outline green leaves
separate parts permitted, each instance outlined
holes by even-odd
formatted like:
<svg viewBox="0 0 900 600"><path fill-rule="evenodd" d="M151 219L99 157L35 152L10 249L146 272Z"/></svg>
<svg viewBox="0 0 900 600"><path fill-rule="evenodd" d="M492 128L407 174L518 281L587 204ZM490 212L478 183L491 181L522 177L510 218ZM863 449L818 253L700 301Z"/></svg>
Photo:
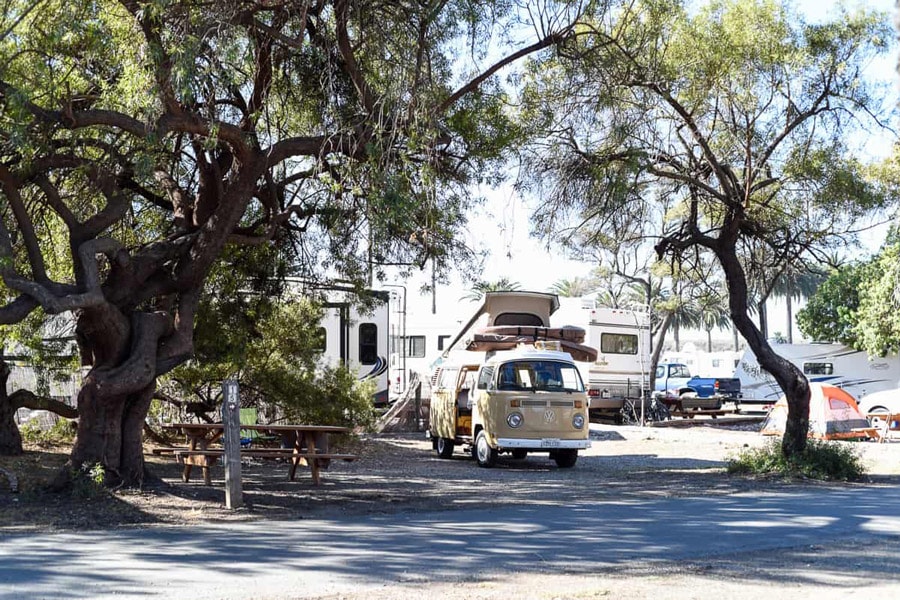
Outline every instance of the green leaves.
<svg viewBox="0 0 900 600"><path fill-rule="evenodd" d="M821 284L814 295L808 299L806 306L797 313L797 321L800 331L811 340L840 342L854 347L859 345L857 330L858 314L863 285L874 273L870 264L856 263L836 270Z"/></svg>

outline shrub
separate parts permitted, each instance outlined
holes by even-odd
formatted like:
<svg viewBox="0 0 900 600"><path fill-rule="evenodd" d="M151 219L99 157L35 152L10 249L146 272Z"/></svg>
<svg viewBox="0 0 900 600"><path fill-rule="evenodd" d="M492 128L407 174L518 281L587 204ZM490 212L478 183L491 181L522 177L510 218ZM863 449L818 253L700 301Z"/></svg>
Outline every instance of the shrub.
<svg viewBox="0 0 900 600"><path fill-rule="evenodd" d="M70 443L75 439L76 428L74 422L64 419L59 419L50 429L42 429L38 421L33 419L20 426L19 429L23 442L29 443L43 447Z"/></svg>
<svg viewBox="0 0 900 600"><path fill-rule="evenodd" d="M865 468L858 450L848 443L816 440L812 439L808 440L806 448L802 453L789 459L783 453L780 439L774 439L763 447L744 449L737 456L728 459L726 464L728 473L733 474L778 475L786 477L800 477L820 480L839 481L851 481L861 479L865 474Z"/></svg>

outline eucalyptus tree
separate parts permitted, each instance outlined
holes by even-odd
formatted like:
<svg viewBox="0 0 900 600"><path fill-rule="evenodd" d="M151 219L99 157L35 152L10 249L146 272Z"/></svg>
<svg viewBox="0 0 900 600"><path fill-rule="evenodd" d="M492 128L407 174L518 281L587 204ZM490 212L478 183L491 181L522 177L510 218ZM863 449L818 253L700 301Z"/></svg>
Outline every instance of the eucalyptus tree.
<svg viewBox="0 0 900 600"><path fill-rule="evenodd" d="M750 299L744 252L755 244L764 244L779 265L808 256L810 252L853 243L856 219L887 203L887 196L877 182L867 179L862 161L850 146L853 131L883 131L882 89L876 93L861 72L872 57L887 50L893 36L885 14L836 12L833 22L810 24L784 4L755 0L717 0L688 8L677 0L624 1L595 15L552 59L535 62L522 114L540 135L526 169L544 198L542 219L549 213L571 215L569 225L595 232L611 214L639 214L648 206L666 206L664 230L650 233L659 257L676 264L693 260L700 250L713 256L727 284L729 316L766 371L770 372L788 396L789 417L782 447L789 458L805 447L808 428L809 386L801 371L774 352L749 315Z"/></svg>
<svg viewBox="0 0 900 600"><path fill-rule="evenodd" d="M464 186L489 175L518 130L508 117L497 71L519 58L555 44L569 34L571 2L556 11L550 1L530 13L509 2L466 0L373 3L348 0L302 0L297 2L116 0L7 0L0 22L0 277L3 281L0 323L15 323L39 308L46 314L74 313L82 362L90 367L78 398L79 427L67 473L99 462L111 482L139 483L143 476L141 431L158 377L187 360L194 352L194 323L205 280L227 246L277 245L294 275L364 280L391 265L410 271L431 261L439 268L466 260L460 236L469 199ZM521 28L522 16L536 15L531 31Z"/></svg>

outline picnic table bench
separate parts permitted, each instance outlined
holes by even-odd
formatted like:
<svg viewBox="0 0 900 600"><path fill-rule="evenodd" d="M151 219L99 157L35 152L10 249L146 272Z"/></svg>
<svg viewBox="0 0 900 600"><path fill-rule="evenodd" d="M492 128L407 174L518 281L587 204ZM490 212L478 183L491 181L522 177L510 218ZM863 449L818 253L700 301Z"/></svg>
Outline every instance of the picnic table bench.
<svg viewBox="0 0 900 600"><path fill-rule="evenodd" d="M251 429L281 436L282 440L282 448L241 448L240 456L267 458L282 458L290 461L289 479L294 480L298 466L304 465L309 467L314 485L320 485L320 469L326 467L332 458L351 462L359 457L353 454L328 452L328 436L337 433L350 433L350 428L320 425L285 425L242 425L241 429ZM188 483L193 466L201 467L205 484L211 484L210 467L215 465L218 459L224 455L224 449L209 446L219 440L224 432L223 424L195 423L177 423L166 427L179 430L186 435L189 445L185 448L174 448L170 451L184 466L182 480Z"/></svg>
<svg viewBox="0 0 900 600"><path fill-rule="evenodd" d="M876 431L878 442L882 443L890 439L892 431L897 431L897 429L891 425L900 421L900 413L895 413L885 410L876 410L865 415L872 425L872 429Z"/></svg>

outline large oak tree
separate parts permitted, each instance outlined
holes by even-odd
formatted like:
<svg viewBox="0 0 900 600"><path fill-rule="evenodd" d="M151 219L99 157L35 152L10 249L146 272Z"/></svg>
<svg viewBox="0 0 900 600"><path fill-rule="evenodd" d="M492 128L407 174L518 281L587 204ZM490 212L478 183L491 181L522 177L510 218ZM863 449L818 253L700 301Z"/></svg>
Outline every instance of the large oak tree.
<svg viewBox="0 0 900 600"><path fill-rule="evenodd" d="M653 239L659 257L685 270L709 254L715 258L727 282L729 316L763 366L787 394L790 415L782 446L788 457L805 448L808 425L808 381L794 365L774 352L750 314L751 298L747 275L758 269L770 270L853 242L856 219L886 203L885 190L867 179L862 157L852 144L854 134L887 133L882 108L886 92L874 89L863 76L863 68L888 46L893 36L887 15L841 12L829 23L809 24L783 4L764 0L715 0L689 8L679 0L633 0L594 15L555 59L536 63L523 114L539 131L527 171L544 202L540 218L561 230L573 227L602 231L609 221L647 213L646 203L667 206L666 225Z"/></svg>
<svg viewBox="0 0 900 600"><path fill-rule="evenodd" d="M70 468L100 463L111 480L139 484L143 475L141 431L158 376L187 360L193 354L195 317L204 282L229 244L276 244L291 275L336 275L358 281L385 265L418 266L432 260L441 269L466 251L456 240L469 199L461 186L487 174L490 161L499 158L516 131L503 111L503 96L494 74L513 60L556 43L566 35L568 19L546 2L533 29L511 26L525 14L514 3L471 0L413 0L394 2L342 0L4 0L0 32L0 270L3 283L0 323L16 323L33 312L74 314L83 363L90 366L78 398L79 422Z"/></svg>

